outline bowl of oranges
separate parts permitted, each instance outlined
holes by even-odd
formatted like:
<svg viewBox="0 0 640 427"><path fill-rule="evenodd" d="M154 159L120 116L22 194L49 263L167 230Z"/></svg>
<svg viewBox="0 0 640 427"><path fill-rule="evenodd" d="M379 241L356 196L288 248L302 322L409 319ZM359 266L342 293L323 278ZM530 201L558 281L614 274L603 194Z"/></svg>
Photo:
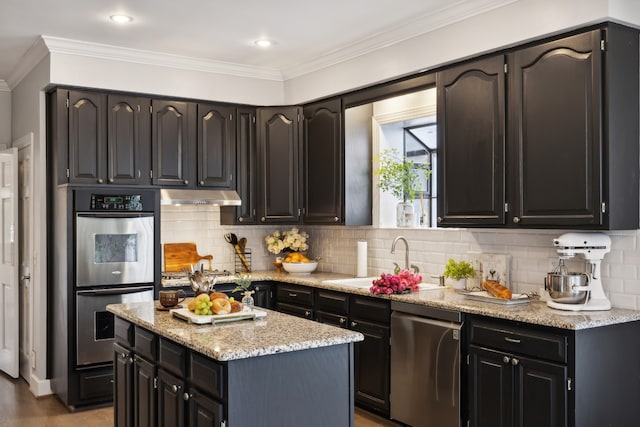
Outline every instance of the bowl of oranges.
<svg viewBox="0 0 640 427"><path fill-rule="evenodd" d="M287 255L282 264L283 268L290 274L295 275L308 275L315 271L318 265L317 261L309 259L305 254L298 252L292 252Z"/></svg>

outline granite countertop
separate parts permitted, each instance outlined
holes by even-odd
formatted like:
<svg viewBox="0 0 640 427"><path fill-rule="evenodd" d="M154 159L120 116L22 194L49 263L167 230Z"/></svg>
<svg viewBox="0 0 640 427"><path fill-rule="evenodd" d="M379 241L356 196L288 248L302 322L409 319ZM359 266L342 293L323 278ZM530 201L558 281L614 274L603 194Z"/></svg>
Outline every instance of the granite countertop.
<svg viewBox="0 0 640 427"><path fill-rule="evenodd" d="M336 285L324 282L328 280L350 278L354 277L342 274L317 272L307 275L294 275L272 271L251 273L253 281L270 280L315 287L361 295L366 295L391 300L400 301L475 314L533 324L572 330L577 330L597 327L640 320L640 311L615 308L605 311L588 311L574 312L557 310L548 307L545 302L535 299L527 304L505 306L500 304L472 300L448 287L440 289L420 291L408 294L384 296L371 294L368 289ZM230 282L234 278L225 278Z"/></svg>
<svg viewBox="0 0 640 427"><path fill-rule="evenodd" d="M226 361L329 346L361 341L365 338L361 333L324 324L261 308L260 310L267 312L267 317L255 320L245 320L214 325L195 325L173 317L170 312L157 310L157 302L140 302L107 305L107 310L122 318L189 348L219 361Z"/></svg>

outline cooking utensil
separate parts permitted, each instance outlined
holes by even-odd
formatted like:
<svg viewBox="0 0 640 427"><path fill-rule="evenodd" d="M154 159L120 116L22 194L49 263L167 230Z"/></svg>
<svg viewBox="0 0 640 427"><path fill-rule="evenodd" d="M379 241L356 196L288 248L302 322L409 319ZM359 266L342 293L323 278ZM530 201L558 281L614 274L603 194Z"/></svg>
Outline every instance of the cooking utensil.
<svg viewBox="0 0 640 427"><path fill-rule="evenodd" d="M164 246L164 257L165 271L170 272L181 271L182 268L197 263L202 260L209 260L209 269L211 269L211 262L213 259L213 255L208 255L202 256L198 254L196 244L194 243L166 243Z"/></svg>
<svg viewBox="0 0 640 427"><path fill-rule="evenodd" d="M242 253L244 253L246 248L247 239L243 237L238 240L238 246L239 246Z"/></svg>
<svg viewBox="0 0 640 427"><path fill-rule="evenodd" d="M235 251L237 255L241 261L247 272L251 272L251 268L249 263L244 255L244 247L241 249L238 238L234 233L226 233L224 236L225 240L233 246ZM244 242L242 244L246 246L246 238L239 239Z"/></svg>
<svg viewBox="0 0 640 427"><path fill-rule="evenodd" d="M585 303L588 295L589 276L585 273L575 272L570 272L563 274L552 272L547 274L545 281L545 290L547 290L552 300L559 303L570 304L581 304Z"/></svg>

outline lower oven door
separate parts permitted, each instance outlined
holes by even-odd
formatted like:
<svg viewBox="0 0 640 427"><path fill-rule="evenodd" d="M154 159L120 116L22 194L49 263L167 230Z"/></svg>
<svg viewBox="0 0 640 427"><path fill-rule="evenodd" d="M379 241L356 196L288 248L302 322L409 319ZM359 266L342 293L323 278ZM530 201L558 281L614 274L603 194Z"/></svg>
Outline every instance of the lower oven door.
<svg viewBox="0 0 640 427"><path fill-rule="evenodd" d="M112 361L112 357L114 337L114 315L106 310L107 305L112 304L136 302L153 301L153 286L135 286L137 287L115 288L92 290L84 290L76 292L76 362L78 366L101 363L107 363Z"/></svg>

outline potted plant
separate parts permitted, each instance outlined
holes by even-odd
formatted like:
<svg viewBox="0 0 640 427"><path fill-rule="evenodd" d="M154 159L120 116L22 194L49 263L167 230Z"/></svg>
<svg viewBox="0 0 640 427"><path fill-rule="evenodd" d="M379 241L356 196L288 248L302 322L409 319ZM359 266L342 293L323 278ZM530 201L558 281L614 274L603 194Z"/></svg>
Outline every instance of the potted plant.
<svg viewBox="0 0 640 427"><path fill-rule="evenodd" d="M374 159L374 163L378 163L379 168L373 173L379 177L378 186L382 191L392 194L397 199L402 201L398 203L397 212L397 227L408 227L413 225L415 216L412 201L416 198L416 194L422 181L421 178L428 179L432 171L428 163L417 163L400 154L397 149L387 149L380 152Z"/></svg>
<svg viewBox="0 0 640 427"><path fill-rule="evenodd" d="M463 260L457 262L451 258L450 258L445 266L444 275L445 277L449 278L453 280L452 287L455 289L465 289L467 279L475 277L476 273L474 267L469 263Z"/></svg>

